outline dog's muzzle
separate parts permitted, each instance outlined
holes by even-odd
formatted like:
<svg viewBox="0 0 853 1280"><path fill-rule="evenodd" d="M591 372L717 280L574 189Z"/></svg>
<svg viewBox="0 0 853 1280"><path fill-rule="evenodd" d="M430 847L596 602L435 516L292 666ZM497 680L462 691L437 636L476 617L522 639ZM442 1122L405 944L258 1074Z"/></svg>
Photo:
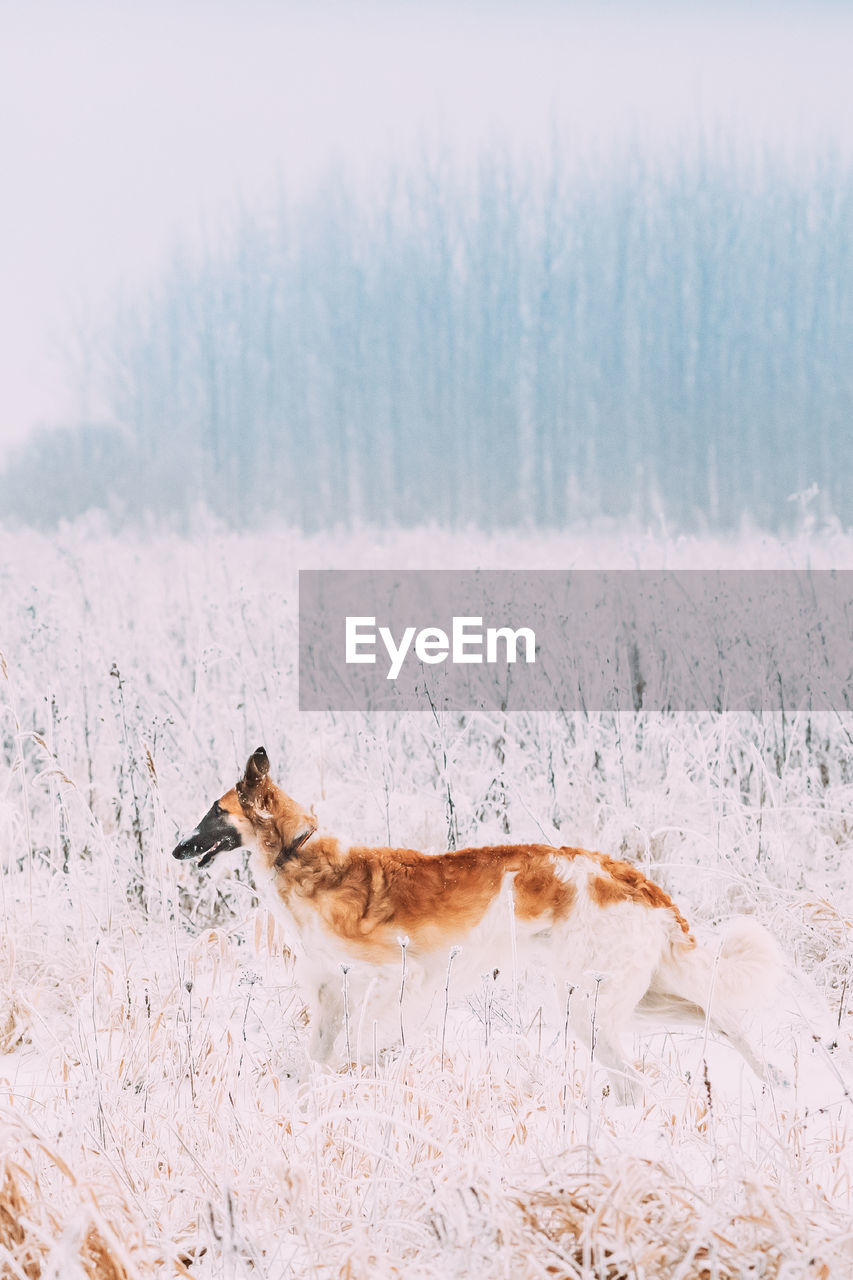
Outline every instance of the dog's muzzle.
<svg viewBox="0 0 853 1280"><path fill-rule="evenodd" d="M172 855L175 859L182 860L199 857L201 867L207 866L220 853L236 849L242 846L241 836L232 824L229 817L217 804L211 808L196 828L173 849Z"/></svg>

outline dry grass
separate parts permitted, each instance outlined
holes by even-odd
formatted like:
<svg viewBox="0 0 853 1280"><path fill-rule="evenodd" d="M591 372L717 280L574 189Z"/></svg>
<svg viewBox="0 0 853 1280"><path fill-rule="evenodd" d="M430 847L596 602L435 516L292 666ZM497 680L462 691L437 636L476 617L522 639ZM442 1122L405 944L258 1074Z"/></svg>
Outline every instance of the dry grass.
<svg viewBox="0 0 853 1280"><path fill-rule="evenodd" d="M364 838L442 847L448 785L466 838L500 840L507 819L516 838L573 839L630 857L657 876L698 924L744 908L759 913L829 1002L846 1043L853 906L847 873L853 793L847 721L834 717L788 722L780 758L780 726L727 718L611 724L543 716L441 723L419 718L298 717L294 710L293 564L341 558L329 543L255 547L248 539L118 542L78 529L61 550L30 535L8 541L0 588L21 606L1 641L0 886L4 926L0 964L0 1272L12 1277L332 1277L444 1280L466 1276L732 1280L742 1276L828 1280L852 1273L850 1100L794 1014L771 1046L787 1063L792 1086L761 1090L728 1049L683 1036L634 1043L648 1080L642 1108L618 1109L560 1026L540 1017L537 983L513 995L486 986L480 1004L453 1010L442 1055L439 1033L428 1030L403 1055L340 1074L305 1069L305 1017L281 937L236 859L211 877L167 857L178 828L194 822L249 749L264 740L281 780L331 827ZM283 597L269 610L270 575L241 576L263 554L281 575ZM458 553L470 563L502 557L498 542ZM538 563L571 558L557 543L538 546Z"/></svg>
<svg viewBox="0 0 853 1280"><path fill-rule="evenodd" d="M12 1114L4 1113L0 1119L2 1130L0 1153L0 1276L25 1277L29 1280L40 1280L44 1277L85 1277L89 1280L128 1280L154 1272L163 1259L146 1239L145 1223L115 1180L88 1170L82 1180L34 1131Z"/></svg>

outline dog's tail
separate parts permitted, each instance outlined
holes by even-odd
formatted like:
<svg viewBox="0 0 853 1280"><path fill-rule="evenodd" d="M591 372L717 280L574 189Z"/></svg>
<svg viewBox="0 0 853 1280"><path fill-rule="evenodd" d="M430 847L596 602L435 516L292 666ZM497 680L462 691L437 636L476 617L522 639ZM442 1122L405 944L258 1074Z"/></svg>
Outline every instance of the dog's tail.
<svg viewBox="0 0 853 1280"><path fill-rule="evenodd" d="M784 966L779 949L771 934L753 918L742 917L732 921L716 947L695 945L682 938L674 937L653 976L645 1003L651 1009L664 1006L668 1000L687 1003L708 1016L711 1025L728 1036L744 1052L742 1022L745 1015L767 1007L774 998L784 974Z"/></svg>

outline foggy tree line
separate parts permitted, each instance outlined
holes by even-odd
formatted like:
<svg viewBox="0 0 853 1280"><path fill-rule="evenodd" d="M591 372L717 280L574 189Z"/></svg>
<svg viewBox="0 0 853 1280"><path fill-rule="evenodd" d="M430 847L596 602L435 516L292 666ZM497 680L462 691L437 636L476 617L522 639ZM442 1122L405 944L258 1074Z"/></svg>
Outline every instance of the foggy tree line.
<svg viewBox="0 0 853 1280"><path fill-rule="evenodd" d="M441 160L397 171L368 196L332 180L301 206L282 197L263 213L241 212L207 250L175 252L149 295L123 302L85 359L91 401L112 432L89 426L72 437L35 440L6 478L6 500L35 500L20 477L39 455L68 460L57 483L73 494L75 473L130 509L181 513L200 501L235 523L277 515L309 527L344 521L558 525L584 516L663 513L680 524L732 525L745 513L771 526L792 513L788 496L816 482L829 509L853 519L849 480L853 468L853 180L843 163L824 158L806 176L765 155L748 161L708 151L664 163L634 152L599 170L556 159L544 174L490 154L468 173Z"/></svg>

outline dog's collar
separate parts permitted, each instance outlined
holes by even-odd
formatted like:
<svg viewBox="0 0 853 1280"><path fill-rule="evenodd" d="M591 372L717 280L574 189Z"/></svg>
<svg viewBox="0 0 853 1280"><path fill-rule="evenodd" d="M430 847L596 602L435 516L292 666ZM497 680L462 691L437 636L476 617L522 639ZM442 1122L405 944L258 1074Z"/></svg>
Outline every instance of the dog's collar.
<svg viewBox="0 0 853 1280"><path fill-rule="evenodd" d="M313 830L308 830L301 835L294 843L281 850L273 862L273 866L278 869L282 869L288 860L295 855L302 846L309 838L313 834Z"/></svg>

